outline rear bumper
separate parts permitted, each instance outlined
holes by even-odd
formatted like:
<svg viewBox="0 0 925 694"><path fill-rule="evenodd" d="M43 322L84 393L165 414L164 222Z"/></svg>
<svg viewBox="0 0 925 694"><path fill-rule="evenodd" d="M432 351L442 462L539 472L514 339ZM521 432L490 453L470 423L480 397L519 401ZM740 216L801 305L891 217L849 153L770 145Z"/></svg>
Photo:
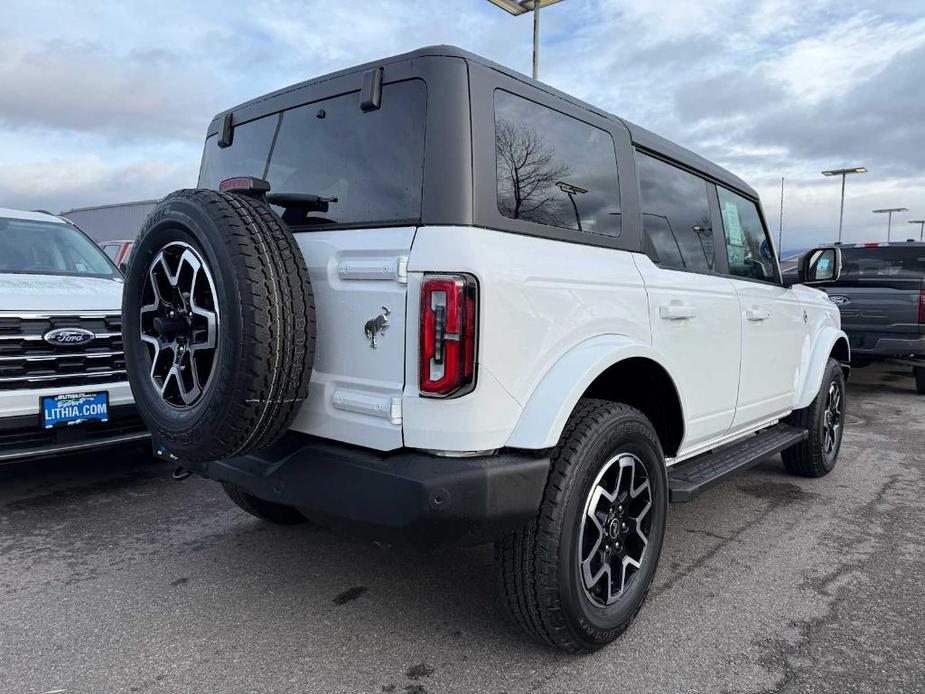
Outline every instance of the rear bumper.
<svg viewBox="0 0 925 694"><path fill-rule="evenodd" d="M133 404L111 407L108 423L96 422L52 429L45 429L41 426L38 413L27 415L0 418L0 464L31 458L77 452L147 441L150 437Z"/></svg>
<svg viewBox="0 0 925 694"><path fill-rule="evenodd" d="M411 449L383 454L290 432L272 447L241 458L192 466L195 472L215 480L232 484L262 499L297 507L317 522L345 527L366 535L390 541L406 542L423 548L490 541L534 517L540 504L549 468L549 457L526 452L503 451L493 455L465 458L446 458Z"/></svg>
<svg viewBox="0 0 925 694"><path fill-rule="evenodd" d="M864 333L852 332L848 329L852 357L875 358L887 358L892 357L925 359L925 335L914 335L904 336L886 333Z"/></svg>

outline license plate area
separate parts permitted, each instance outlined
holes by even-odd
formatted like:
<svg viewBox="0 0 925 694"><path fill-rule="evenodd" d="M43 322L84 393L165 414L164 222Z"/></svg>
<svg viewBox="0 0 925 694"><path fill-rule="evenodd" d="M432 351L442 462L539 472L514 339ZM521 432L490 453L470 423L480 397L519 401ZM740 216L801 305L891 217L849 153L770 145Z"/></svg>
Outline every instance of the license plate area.
<svg viewBox="0 0 925 694"><path fill-rule="evenodd" d="M89 422L107 422L109 418L108 392L73 393L42 397L40 403L40 413L42 426L46 429L68 426Z"/></svg>

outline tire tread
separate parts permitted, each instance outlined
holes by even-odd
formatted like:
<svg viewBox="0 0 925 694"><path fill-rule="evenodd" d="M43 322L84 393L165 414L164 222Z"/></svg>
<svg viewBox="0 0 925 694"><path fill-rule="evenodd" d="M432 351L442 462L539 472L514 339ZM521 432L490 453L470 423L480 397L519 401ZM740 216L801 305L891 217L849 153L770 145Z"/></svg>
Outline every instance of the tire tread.
<svg viewBox="0 0 925 694"><path fill-rule="evenodd" d="M589 643L574 634L567 621L561 601L558 571L558 554L564 519L563 509L575 479L574 469L579 463L582 445L601 427L612 418L626 416L644 420L644 416L637 410L624 404L600 400L586 399L579 402L564 429L558 445L552 452L550 470L540 507L536 517L514 532L495 543L495 553L499 594L510 617L525 632L538 641L570 653L591 652L620 635L634 620L645 599L648 588L634 611L599 643ZM658 451L662 449L650 424L637 429L648 437ZM626 426L637 424L631 420Z"/></svg>

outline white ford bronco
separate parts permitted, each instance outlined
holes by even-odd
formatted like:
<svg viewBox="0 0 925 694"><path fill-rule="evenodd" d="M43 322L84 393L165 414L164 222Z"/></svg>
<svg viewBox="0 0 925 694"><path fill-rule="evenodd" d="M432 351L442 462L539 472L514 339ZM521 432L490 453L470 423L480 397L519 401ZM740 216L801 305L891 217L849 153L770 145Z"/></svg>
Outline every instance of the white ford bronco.
<svg viewBox="0 0 925 694"><path fill-rule="evenodd" d="M839 248L808 253L796 283L784 283L756 192L736 176L648 131L469 53L450 47L433 47L326 76L271 93L218 115L208 129L198 189L174 192L150 215L138 239L127 281L124 310L129 378L160 453L193 472L221 482L234 503L256 516L284 524L303 519L418 545L495 542L500 591L514 618L530 635L569 652L589 651L609 642L630 624L645 599L660 556L668 502L686 501L728 475L780 451L788 471L822 477L836 465L845 417L845 372L850 350L835 306L809 284L838 279Z"/></svg>

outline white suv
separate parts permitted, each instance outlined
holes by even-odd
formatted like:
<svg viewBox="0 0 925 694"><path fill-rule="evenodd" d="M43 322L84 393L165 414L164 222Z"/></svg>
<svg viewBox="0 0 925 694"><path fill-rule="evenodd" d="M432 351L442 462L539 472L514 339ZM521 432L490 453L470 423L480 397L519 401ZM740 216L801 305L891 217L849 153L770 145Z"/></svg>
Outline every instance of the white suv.
<svg viewBox="0 0 925 694"><path fill-rule="evenodd" d="M135 409L125 367L121 330L122 276L97 245L70 222L48 214L0 209L0 463L26 458L143 441L149 436Z"/></svg>
<svg viewBox="0 0 925 694"><path fill-rule="evenodd" d="M531 635L570 652L598 648L627 628L645 598L659 558L668 501L686 501L713 483L778 451L791 472L821 477L835 466L842 435L848 343L835 308L818 289L784 284L755 190L726 170L621 119L454 47L433 47L313 80L249 102L216 117L208 130L198 189L174 192L151 214L137 242L127 281L124 312L127 365L138 403L162 453L195 472L222 482L234 503L258 517L288 524L304 518L417 545L495 541L501 592L516 621ZM809 253L800 279L818 282L838 277L838 248Z"/></svg>

